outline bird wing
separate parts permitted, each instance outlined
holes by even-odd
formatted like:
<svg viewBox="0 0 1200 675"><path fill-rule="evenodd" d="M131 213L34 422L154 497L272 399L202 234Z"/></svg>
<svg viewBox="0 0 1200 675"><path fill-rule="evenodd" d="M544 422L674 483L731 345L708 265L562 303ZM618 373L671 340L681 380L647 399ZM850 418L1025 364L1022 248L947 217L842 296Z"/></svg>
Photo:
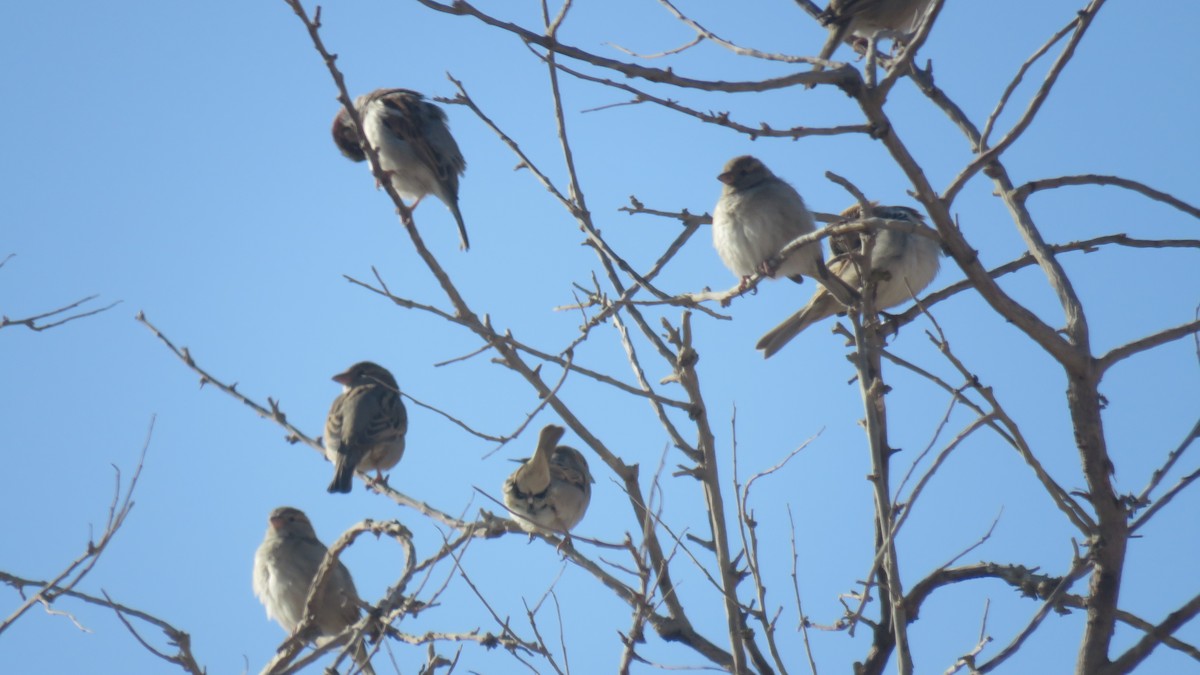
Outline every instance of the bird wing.
<svg viewBox="0 0 1200 675"><path fill-rule="evenodd" d="M407 416L405 407L399 397L398 393L383 385L364 385L350 390L342 407L342 443L368 448L388 439L403 435L407 429Z"/></svg>
<svg viewBox="0 0 1200 675"><path fill-rule="evenodd" d="M421 94L406 89L393 89L383 93L378 98L383 107L382 122L390 132L410 145L413 151L427 167L431 169L441 184L446 186L452 198L457 198L459 176L465 172L466 163L457 144L448 129L445 112L439 107L426 101Z"/></svg>
<svg viewBox="0 0 1200 675"><path fill-rule="evenodd" d="M583 456L575 449L565 446L559 446L555 451L551 460L550 471L552 478L569 484L580 489L588 489L588 485L594 482Z"/></svg>

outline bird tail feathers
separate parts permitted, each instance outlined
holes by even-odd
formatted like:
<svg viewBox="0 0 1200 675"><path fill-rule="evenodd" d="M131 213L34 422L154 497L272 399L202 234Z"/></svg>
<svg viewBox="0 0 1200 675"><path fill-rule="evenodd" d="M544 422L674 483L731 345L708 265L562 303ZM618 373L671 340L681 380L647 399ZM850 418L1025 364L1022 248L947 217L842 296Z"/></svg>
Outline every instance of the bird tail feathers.
<svg viewBox="0 0 1200 675"><path fill-rule="evenodd" d="M344 456L339 455L335 463L335 471L333 479L327 488L328 493L341 493L345 494L351 492L354 470L354 465L346 460Z"/></svg>

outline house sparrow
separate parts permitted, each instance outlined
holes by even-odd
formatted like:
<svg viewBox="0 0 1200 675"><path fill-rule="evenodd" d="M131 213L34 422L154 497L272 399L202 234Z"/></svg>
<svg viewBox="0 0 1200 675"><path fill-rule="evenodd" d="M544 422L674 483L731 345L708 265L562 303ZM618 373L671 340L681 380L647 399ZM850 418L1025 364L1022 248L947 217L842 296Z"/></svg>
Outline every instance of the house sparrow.
<svg viewBox="0 0 1200 675"><path fill-rule="evenodd" d="M334 381L343 385L343 391L334 401L327 416L324 432L324 445L326 457L335 465L334 477L328 488L328 492L350 493L354 471L376 470L378 479L382 479L382 471L392 468L401 460L405 447L405 435L408 423L406 409L401 399L397 382L388 370L374 363L364 361L333 377Z"/></svg>
<svg viewBox="0 0 1200 675"><path fill-rule="evenodd" d="M917 28L931 0L831 0L830 4L818 17L822 24L830 28L830 34L817 57L827 61L849 34L869 40L882 36L894 39L907 39ZM814 70L822 70L822 66L816 66Z"/></svg>
<svg viewBox="0 0 1200 675"><path fill-rule="evenodd" d="M767 261L794 239L815 230L815 223L803 200L793 187L776 176L757 158L747 155L731 159L717 178L724 184L721 195L713 211L713 243L723 262L741 281L741 288L745 288L750 276L758 271L775 278L785 276L799 283L804 275L817 277L822 251L820 242L813 242L794 252L775 270L767 269Z"/></svg>
<svg viewBox="0 0 1200 675"><path fill-rule="evenodd" d="M940 240L917 234L882 228L875 232L870 259L870 275L876 279L873 298L875 310L887 309L902 303L923 290L932 282L940 267ZM769 358L810 325L827 317L845 312L845 307L823 287L819 287L806 306L764 335L757 344L757 349L763 350L765 358ZM831 247L834 255L827 264L828 269L853 288L862 287L857 254L863 249L859 235L855 233L832 238ZM930 231L918 211L902 206L875 206L871 216L913 223ZM858 220L860 208L856 205L842 213L848 220Z"/></svg>
<svg viewBox="0 0 1200 675"><path fill-rule="evenodd" d="M356 99L355 106L360 116L367 140L378 151L381 167L391 178L395 190L402 196L414 200L410 208L415 209L425 195L432 193L448 207L455 219L459 230L462 250L469 250L469 241L458 203L459 177L465 172L466 164L461 152L448 128L445 113L440 107L426 101L421 93L404 89L378 89ZM332 133L335 143L343 155L355 162L364 162L367 158L362 142L355 130L346 109L341 108L333 120Z"/></svg>
<svg viewBox="0 0 1200 675"><path fill-rule="evenodd" d="M580 452L570 447L557 445L564 433L563 426L548 425L541 430L533 457L522 460L523 464L506 479L503 487L504 503L516 517L516 522L526 531L532 533L543 530L564 534L570 531L584 516L590 501L592 477L585 459Z"/></svg>
<svg viewBox="0 0 1200 675"><path fill-rule="evenodd" d="M326 546L318 540L310 521L302 511L291 507L278 507L270 514L267 532L255 555L253 577L253 591L265 607L268 618L276 620L289 634L294 633L304 618L305 603L310 587L327 552ZM313 608L315 620L312 630L318 637L328 638L336 636L358 621L360 601L348 569L339 560L330 571ZM354 658L368 675L374 675L364 647L360 642L354 650Z"/></svg>

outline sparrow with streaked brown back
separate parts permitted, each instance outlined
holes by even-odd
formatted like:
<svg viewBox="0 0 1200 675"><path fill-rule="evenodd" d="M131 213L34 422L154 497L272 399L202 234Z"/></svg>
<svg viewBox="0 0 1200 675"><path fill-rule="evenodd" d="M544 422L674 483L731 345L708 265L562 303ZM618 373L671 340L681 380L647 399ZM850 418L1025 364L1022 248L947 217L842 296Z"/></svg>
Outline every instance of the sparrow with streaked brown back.
<svg viewBox="0 0 1200 675"><path fill-rule="evenodd" d="M350 493L354 471L367 472L373 470L377 471L377 479L382 479L382 472L395 466L403 455L408 422L406 409L402 401L396 380L388 370L372 362L362 361L331 379L343 385L343 391L334 401L327 416L324 432L324 445L326 457L335 465L334 478L328 487L329 492Z"/></svg>
<svg viewBox="0 0 1200 675"><path fill-rule="evenodd" d="M355 107L361 119L365 137L378 152L381 167L389 176L396 191L400 196L414 200L410 208L415 209L423 197L429 194L437 196L450 210L457 224L462 250L469 250L469 240L458 203L459 179L466 169L466 162L448 127L446 114L439 106L426 101L423 95L412 90L382 88L357 97ZM354 162L364 162L367 158L363 143L346 110L342 107L335 116L332 127L333 139L342 154Z"/></svg>
<svg viewBox="0 0 1200 675"><path fill-rule="evenodd" d="M513 514L517 523L528 532L548 531L565 535L581 521L590 503L592 478L586 460L578 450L558 444L565 431L562 426L548 425L541 430L533 456L523 461L522 465L508 477L503 486L504 503Z"/></svg>
<svg viewBox="0 0 1200 675"><path fill-rule="evenodd" d="M922 291L933 281L940 268L941 246L935 232L925 224L920 212L905 206L873 206L871 216L879 218L907 222L934 235L928 236L883 227L875 232L870 257L870 277L875 281L872 302L877 311L901 304ZM810 325L831 316L846 312L846 307L832 296L825 287L818 287L807 305L767 333L757 342L757 349L764 351L764 358L769 358ZM861 237L857 234L832 237L831 248L834 254L827 263L829 271L843 280L847 286L863 291L858 255L862 249ZM860 209L856 204L842 213L846 220L858 220Z"/></svg>

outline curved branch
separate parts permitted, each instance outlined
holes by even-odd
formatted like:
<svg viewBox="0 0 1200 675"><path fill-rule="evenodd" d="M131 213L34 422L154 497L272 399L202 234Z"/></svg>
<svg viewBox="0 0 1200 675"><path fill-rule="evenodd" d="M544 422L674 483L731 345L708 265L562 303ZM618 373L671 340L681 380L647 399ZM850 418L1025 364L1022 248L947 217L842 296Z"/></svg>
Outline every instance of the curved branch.
<svg viewBox="0 0 1200 675"><path fill-rule="evenodd" d="M1116 186L1140 193L1153 200L1162 202L1194 217L1200 218L1200 207L1194 206L1167 193L1157 190L1137 181L1116 176L1092 174L1065 176L1030 181L1017 188L1014 193L1018 199L1024 199L1035 192L1067 186L1095 185L1100 186Z"/></svg>

